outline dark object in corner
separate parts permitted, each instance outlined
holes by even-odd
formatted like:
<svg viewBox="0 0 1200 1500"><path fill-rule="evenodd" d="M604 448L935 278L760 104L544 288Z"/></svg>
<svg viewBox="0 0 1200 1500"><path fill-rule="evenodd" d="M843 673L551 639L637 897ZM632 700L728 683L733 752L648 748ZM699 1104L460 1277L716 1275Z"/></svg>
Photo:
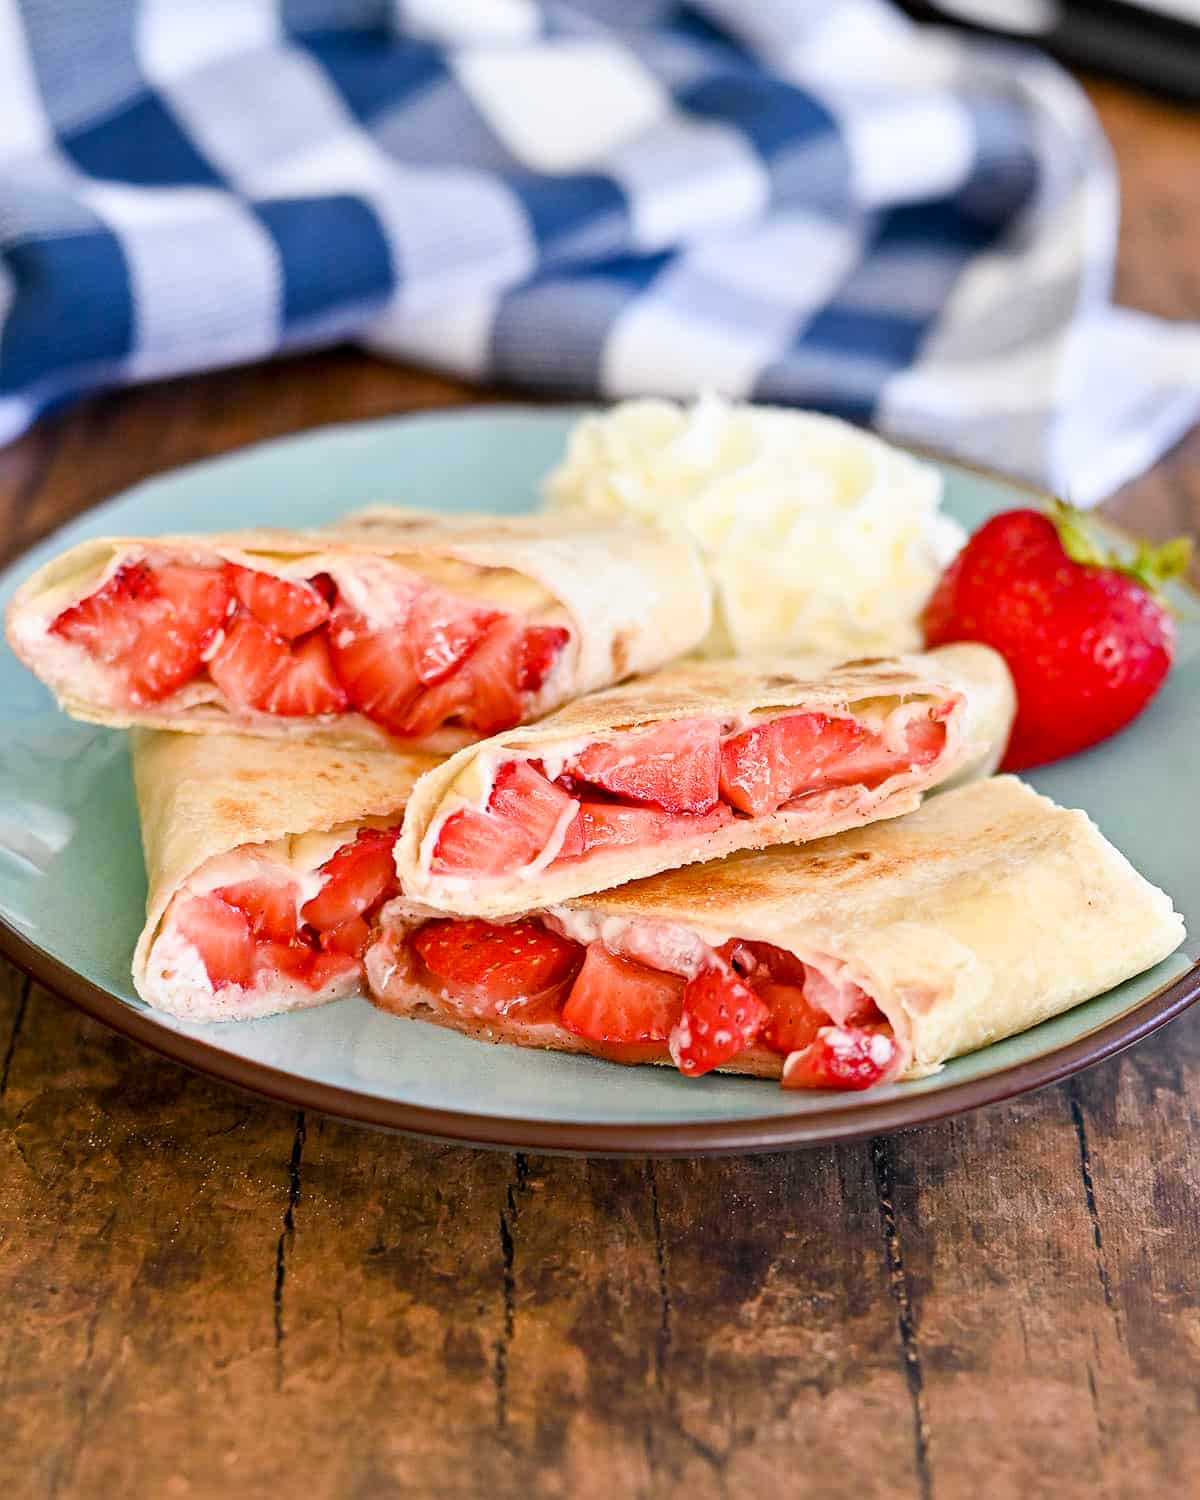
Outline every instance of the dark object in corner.
<svg viewBox="0 0 1200 1500"><path fill-rule="evenodd" d="M1193 0L1018 0L900 0L903 8L920 21L960 24L972 30L1037 44L1069 64L1092 68L1191 104L1200 104L1200 5Z"/></svg>

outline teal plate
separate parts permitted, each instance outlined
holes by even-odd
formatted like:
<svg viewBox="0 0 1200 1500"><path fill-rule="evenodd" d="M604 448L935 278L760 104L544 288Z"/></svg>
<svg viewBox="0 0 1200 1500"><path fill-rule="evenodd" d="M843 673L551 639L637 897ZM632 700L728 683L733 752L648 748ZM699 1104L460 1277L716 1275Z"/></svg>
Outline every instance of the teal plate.
<svg viewBox="0 0 1200 1500"><path fill-rule="evenodd" d="M1150 972L1033 1030L953 1062L934 1077L859 1094L789 1093L766 1081L713 1076L691 1081L666 1069L633 1067L478 1042L429 1025L387 1016L358 997L289 1017L202 1027L149 1011L134 995L128 970L146 893L125 735L73 722L55 709L46 690L5 651L0 671L0 948L38 979L121 1032L201 1071L300 1107L441 1139L537 1150L682 1154L771 1148L857 1136L928 1121L1054 1081L1111 1054L1164 1024L1200 995L1200 965L1179 952ZM361 503L390 499L430 508L520 511L535 505L539 482L560 454L574 410L478 409L319 430L192 466L140 485L59 532L2 576L0 603L33 568L69 544L94 536L319 523ZM1200 628L1193 597L1181 628L1180 657L1164 690L1135 726L1109 742L1029 778L1058 801L1084 807L1149 878L1171 892L1192 933L1200 934L1200 821L1193 779L1200 684ZM944 462L947 509L971 528L997 509L1028 502L1030 493L1007 481Z"/></svg>

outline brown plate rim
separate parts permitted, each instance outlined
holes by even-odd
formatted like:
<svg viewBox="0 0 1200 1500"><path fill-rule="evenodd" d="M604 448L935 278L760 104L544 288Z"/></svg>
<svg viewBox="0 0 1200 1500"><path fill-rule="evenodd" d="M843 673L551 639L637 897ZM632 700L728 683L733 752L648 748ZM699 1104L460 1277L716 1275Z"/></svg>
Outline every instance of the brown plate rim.
<svg viewBox="0 0 1200 1500"><path fill-rule="evenodd" d="M690 1156L758 1152L855 1140L930 1123L1050 1085L1111 1057L1158 1031L1200 998L1200 961L1127 1011L1073 1041L1040 1056L937 1091L844 1108L732 1120L655 1124L608 1122L580 1124L476 1114L406 1103L314 1081L259 1063L172 1030L57 959L0 917L0 953L35 981L110 1028L162 1056L255 1095L365 1126L462 1146L608 1156ZM960 459L927 445L897 444L948 466L959 467L1043 498L1049 493L1024 479ZM430 412L398 414L385 421L519 410L538 414L556 409L552 404L466 404ZM379 417L363 423L332 423L305 431L379 423ZM5 571L20 564L23 552L5 562ZM1121 528L1104 518L1104 524L1119 533Z"/></svg>

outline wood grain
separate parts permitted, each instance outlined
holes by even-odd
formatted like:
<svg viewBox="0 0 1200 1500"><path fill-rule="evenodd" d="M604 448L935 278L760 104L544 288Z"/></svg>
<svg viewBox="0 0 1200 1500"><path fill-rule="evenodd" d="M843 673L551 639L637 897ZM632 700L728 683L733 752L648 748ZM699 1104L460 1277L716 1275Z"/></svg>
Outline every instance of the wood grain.
<svg viewBox="0 0 1200 1500"><path fill-rule="evenodd" d="M1200 1128L1190 1082L1200 1074L1200 1018L1187 1016L1137 1049L1059 1088L914 1133L841 1148L736 1160L605 1162L474 1153L369 1133L246 1097L134 1047L0 965L0 1406L8 1419L0 1479L17 1496L268 1496L290 1489L309 1497L732 1497L801 1493L830 1500L1181 1496L1200 1492L1197 1397L1200 1369ZM130 482L171 465L312 424L499 396L343 349L94 399L53 417L0 455L0 520L9 552ZM1092 88L1125 175L1119 292L1125 301L1173 316L1200 317L1195 117L1112 86ZM1113 501L1113 514L1155 535L1200 528L1200 433Z"/></svg>

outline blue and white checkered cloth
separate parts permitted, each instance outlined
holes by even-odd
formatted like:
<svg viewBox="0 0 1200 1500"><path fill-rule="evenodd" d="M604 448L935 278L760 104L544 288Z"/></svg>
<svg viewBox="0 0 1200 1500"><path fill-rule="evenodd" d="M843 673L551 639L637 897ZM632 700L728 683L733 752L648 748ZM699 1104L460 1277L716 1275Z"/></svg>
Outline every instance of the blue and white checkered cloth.
<svg viewBox="0 0 1200 1500"><path fill-rule="evenodd" d="M462 374L579 396L723 394L819 407L1044 480L1089 502L1149 463L1193 421L1200 397L1200 332L1111 307L1118 201L1108 147L1079 89L1039 56L915 26L881 0L136 0L0 0L0 440L10 439L47 407L96 387L232 363L351 336L376 349Z"/></svg>

